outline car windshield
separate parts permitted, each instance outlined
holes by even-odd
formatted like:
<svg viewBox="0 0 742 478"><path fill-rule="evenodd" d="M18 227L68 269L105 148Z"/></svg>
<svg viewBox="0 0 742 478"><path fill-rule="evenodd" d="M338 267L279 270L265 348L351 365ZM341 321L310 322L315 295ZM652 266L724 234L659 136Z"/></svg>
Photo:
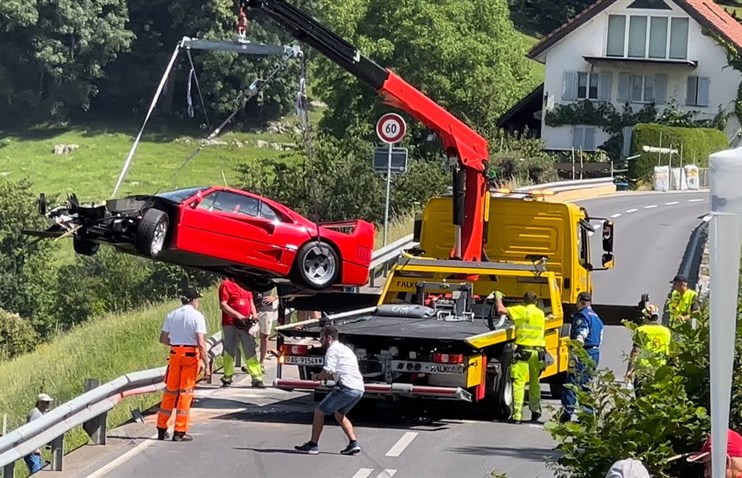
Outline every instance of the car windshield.
<svg viewBox="0 0 742 478"><path fill-rule="evenodd" d="M176 203L180 203L199 192L208 189L208 187L195 187L189 188L176 190L157 194L157 196L167 199Z"/></svg>

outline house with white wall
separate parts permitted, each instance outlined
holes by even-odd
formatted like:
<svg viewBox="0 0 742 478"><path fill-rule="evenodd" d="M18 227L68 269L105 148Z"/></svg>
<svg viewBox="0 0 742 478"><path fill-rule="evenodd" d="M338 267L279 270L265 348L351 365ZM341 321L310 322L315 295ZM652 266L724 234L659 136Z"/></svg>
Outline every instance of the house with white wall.
<svg viewBox="0 0 742 478"><path fill-rule="evenodd" d="M611 136L604 127L594 124L580 124L579 115L570 122L555 125L547 118L561 107L588 101L597 108L604 107L620 112L626 107L635 113L651 103L660 113L671 106L685 112L694 112L694 120L712 120L722 111L731 113L725 131L730 139L739 131L740 123L734 115L742 74L728 65L728 47L742 52L742 25L711 0L599 0L548 35L531 49L528 57L545 64L544 84L500 119L501 126L511 126L519 111L531 104L527 120L540 122L540 135L548 150L572 150L595 151ZM520 112L521 124L524 117Z"/></svg>

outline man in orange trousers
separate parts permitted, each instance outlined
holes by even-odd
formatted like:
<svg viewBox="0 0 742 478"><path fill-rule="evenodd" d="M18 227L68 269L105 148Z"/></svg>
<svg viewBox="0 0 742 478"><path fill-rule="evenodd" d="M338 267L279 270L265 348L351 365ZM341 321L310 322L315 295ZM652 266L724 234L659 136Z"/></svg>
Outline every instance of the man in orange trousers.
<svg viewBox="0 0 742 478"><path fill-rule="evenodd" d="M192 441L192 436L187 434L190 409L199 372L199 364L203 365L207 380L210 379L209 361L205 338L207 332L205 318L203 314L197 310L201 296L199 292L192 288L185 291L181 298L182 306L167 315L160 336L160 342L170 347L169 362L166 377L166 386L158 413L157 424L158 440L164 440L167 436L168 423L174 408L176 412L173 441Z"/></svg>

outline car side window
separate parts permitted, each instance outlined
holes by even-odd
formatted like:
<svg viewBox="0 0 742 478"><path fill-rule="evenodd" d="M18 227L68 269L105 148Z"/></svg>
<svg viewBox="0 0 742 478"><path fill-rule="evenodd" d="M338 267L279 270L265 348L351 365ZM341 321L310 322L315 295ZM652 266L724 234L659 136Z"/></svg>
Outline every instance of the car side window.
<svg viewBox="0 0 742 478"><path fill-rule="evenodd" d="M261 200L260 205L260 210L259 217L272 221L280 219L278 213L270 206Z"/></svg>
<svg viewBox="0 0 742 478"><path fill-rule="evenodd" d="M234 214L242 214L252 216L258 216L259 200L248 196L244 196L225 191L220 191L214 195L217 195L212 205L209 209L211 211L217 211ZM208 196L202 201L205 202Z"/></svg>
<svg viewBox="0 0 742 478"><path fill-rule="evenodd" d="M205 209L210 211L214 210L214 206L216 199L220 192L212 192L204 197L198 204L197 209Z"/></svg>

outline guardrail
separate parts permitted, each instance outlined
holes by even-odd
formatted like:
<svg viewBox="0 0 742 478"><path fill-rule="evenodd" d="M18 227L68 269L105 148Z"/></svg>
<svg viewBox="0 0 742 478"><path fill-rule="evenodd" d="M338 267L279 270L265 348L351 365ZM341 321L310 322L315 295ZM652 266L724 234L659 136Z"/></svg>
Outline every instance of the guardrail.
<svg viewBox="0 0 742 478"><path fill-rule="evenodd" d="M86 379L86 392L76 398L53 409L41 417L18 428L0 438L0 465L3 471L3 478L14 478L15 462L34 451L50 444L52 453L51 471L62 471L64 451L64 435L80 424L96 445L106 445L107 413L123 398L160 391L166 386L164 382L166 366L127 374L102 385L95 379ZM221 354L223 349L220 331L208 339L207 348L211 359Z"/></svg>
<svg viewBox="0 0 742 478"><path fill-rule="evenodd" d="M3 471L3 478L13 478L15 473L15 463L35 450L50 444L52 451L51 471L62 471L64 452L64 436L74 428L81 425L94 443L98 445L106 445L107 413L121 400L128 397L160 391L165 387L164 379L166 366L127 374L101 385L97 379L86 379L86 392L74 399L61 405L45 414L41 417L14 430L0 438L0 466ZM372 284L377 270L387 267L402 251L415 245L411 234L374 252L371 265L372 270L371 277ZM612 177L586 180L566 181L522 187L516 191L521 192L548 189L554 191L562 191L600 186L612 183ZM220 331L208 339L207 346L211 360L221 354L223 349Z"/></svg>

